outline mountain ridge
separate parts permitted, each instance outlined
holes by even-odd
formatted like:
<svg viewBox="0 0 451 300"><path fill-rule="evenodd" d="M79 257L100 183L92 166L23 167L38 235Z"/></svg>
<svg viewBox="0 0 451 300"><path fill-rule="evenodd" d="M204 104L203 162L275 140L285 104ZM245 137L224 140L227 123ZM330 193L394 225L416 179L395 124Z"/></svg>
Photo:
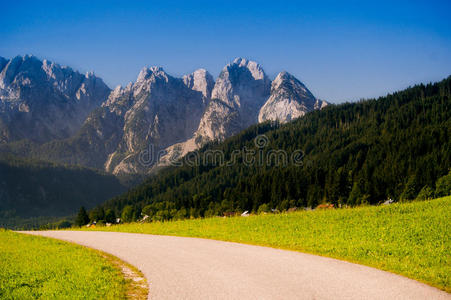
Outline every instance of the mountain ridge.
<svg viewBox="0 0 451 300"><path fill-rule="evenodd" d="M319 100L309 93L309 105L285 106L283 102L277 106L270 106L267 101L275 101L276 95L272 94L271 84L278 81L271 81L259 63L242 58L237 58L225 66L216 80L206 69L199 69L180 78L174 77L165 72L161 66L144 67L139 73L135 82L131 82L124 87L118 86L112 90L105 86L108 92L101 95L90 108L90 112L73 122L65 116L65 124L74 123L70 132L40 139L36 139L33 133L4 142L0 147L0 151L22 155L29 151L27 156L61 163L78 164L103 170L115 174L149 173L156 167L161 166L194 150L211 141L221 141L256 123L271 119L287 122L308 112L323 107L310 103ZM71 87L71 81L64 76L67 72L69 77L81 77L69 67L62 67L46 60L40 61L34 56L22 56L10 60L0 59L0 66L5 70L14 59L20 69L20 60L32 60L36 66L29 71L23 71L26 79L37 81L35 74L41 74L45 83L51 83L56 91L69 91L65 97L70 100L70 95L80 98L85 94L93 95L93 84L79 84L78 88ZM161 154L162 162L142 162L140 156L150 148ZM295 86L287 84L284 90L291 95L290 103L302 102L301 94L291 90ZM11 78L16 78L2 71L3 87L8 86L10 95L21 88L11 87ZM298 86L306 87L291 75L282 78L280 84L295 80ZM0 112L0 129L5 119L9 117L8 112ZM92 73L85 74L86 80L98 80ZM270 109L278 109L284 111L267 116ZM58 123L53 122L56 131L65 127ZM28 123L27 128L34 130L36 126ZM4 95L1 103L8 103L7 99ZM7 89L3 88L1 90L5 95Z"/></svg>
<svg viewBox="0 0 451 300"><path fill-rule="evenodd" d="M91 111L102 103L111 91L100 78L91 73L82 74L69 67L59 65L46 60L41 61L34 56L26 55L24 56L17 56L9 60L2 59L0 63L0 143L5 143L25 139L29 139L41 143L56 139L66 138L75 134Z"/></svg>

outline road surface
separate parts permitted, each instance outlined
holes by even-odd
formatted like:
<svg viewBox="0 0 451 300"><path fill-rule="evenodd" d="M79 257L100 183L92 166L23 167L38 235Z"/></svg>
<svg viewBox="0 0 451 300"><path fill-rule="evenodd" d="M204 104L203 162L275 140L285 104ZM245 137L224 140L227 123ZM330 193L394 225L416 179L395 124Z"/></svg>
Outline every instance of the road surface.
<svg viewBox="0 0 451 300"><path fill-rule="evenodd" d="M368 267L328 258L291 251L203 239L111 232L57 231L37 231L28 233L70 241L112 254L140 269L149 281L149 299L411 299L451 299L451 294L407 278Z"/></svg>

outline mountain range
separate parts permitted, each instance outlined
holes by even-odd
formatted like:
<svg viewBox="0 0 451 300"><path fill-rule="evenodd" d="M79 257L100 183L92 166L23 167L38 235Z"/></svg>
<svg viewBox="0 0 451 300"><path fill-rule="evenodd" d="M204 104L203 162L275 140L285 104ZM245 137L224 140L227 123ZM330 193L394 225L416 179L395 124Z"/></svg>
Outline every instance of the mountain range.
<svg viewBox="0 0 451 300"><path fill-rule="evenodd" d="M38 142L45 142L56 139L68 138L77 132L92 110L101 105L108 97L110 90L100 78L96 77L93 73L81 74L68 67L62 67L47 60L40 61L35 56L18 56L10 60L0 57L0 143L5 143L26 139Z"/></svg>
<svg viewBox="0 0 451 300"><path fill-rule="evenodd" d="M327 102L315 98L305 85L288 72L282 72L272 81L258 63L239 57L224 67L216 81L208 71L200 69L179 79L168 74L160 67L143 68L135 81L124 87L119 86L112 90L91 72L84 75L69 68L31 56L19 56L9 60L0 57L0 152L66 164L73 164L100 169L117 175L126 174L147 173L212 141L221 141L257 123L268 121L288 122L302 116L308 112L327 106ZM149 152L150 147L154 156L157 152L161 159L143 160L143 153Z"/></svg>

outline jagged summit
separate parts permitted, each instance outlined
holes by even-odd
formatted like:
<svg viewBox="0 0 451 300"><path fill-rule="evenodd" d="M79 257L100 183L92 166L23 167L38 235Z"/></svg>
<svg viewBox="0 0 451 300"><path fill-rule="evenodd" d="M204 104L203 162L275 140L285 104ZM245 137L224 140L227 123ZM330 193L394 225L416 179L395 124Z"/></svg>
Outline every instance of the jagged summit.
<svg viewBox="0 0 451 300"><path fill-rule="evenodd" d="M216 81L212 94L212 99L219 99L231 107L238 108L243 105L249 104L253 106L264 102L264 98L269 95L271 82L260 65L256 62L241 58L236 58L233 62L225 66Z"/></svg>
<svg viewBox="0 0 451 300"><path fill-rule="evenodd" d="M291 74L285 71L283 71L278 74L273 82L272 81L271 92L272 94L277 92L281 93L285 93L287 94L292 93L293 99L299 102L307 101L315 98L311 92L306 88L304 84Z"/></svg>
<svg viewBox="0 0 451 300"><path fill-rule="evenodd" d="M59 142L64 157L57 162L72 163L103 169L116 174L148 172L156 161L149 164L140 162L140 154L153 146L155 151L166 150L166 157L183 155L201 146L208 141L222 140L254 124L268 120L290 121L312 110L322 108L328 103L315 98L303 83L287 72L280 72L272 82L258 62L238 57L224 67L216 80L206 69L199 69L180 78L171 76L160 66L146 67L140 71L135 82L131 82L124 87L118 86L111 90L92 72L81 74L68 67L62 66L47 60L40 60L34 56L26 55L8 60L0 57L0 144L21 139L30 139L40 142L71 137L70 142ZM83 145L83 152L77 151L78 145Z"/></svg>
<svg viewBox="0 0 451 300"><path fill-rule="evenodd" d="M153 66L151 67L146 67L141 70L139 74L137 79L137 83L140 82L144 81L153 77L164 77L166 80L168 75L161 66Z"/></svg>
<svg viewBox="0 0 451 300"><path fill-rule="evenodd" d="M59 139L71 136L78 130L90 112L106 100L110 90L101 79L92 74L84 75L71 69L70 67L62 66L47 60L42 61L33 55L15 56L9 60L0 60L1 71L0 76L0 143L24 139L28 139L38 142L44 142L54 139Z"/></svg>
<svg viewBox="0 0 451 300"><path fill-rule="evenodd" d="M288 72L284 71L279 73L272 83L271 88L271 95L269 98L260 110L258 120L259 122L263 122L267 120L279 121L283 123L302 116L308 112L314 110L317 100L309 90L305 86L305 85Z"/></svg>
<svg viewBox="0 0 451 300"><path fill-rule="evenodd" d="M265 79L266 76L264 71L262 67L257 62L249 60L245 58L244 58L239 57L234 59L234 61L230 64L226 66L226 68L235 66L236 65L239 67L244 67L248 69L251 73L254 79L258 80L263 79Z"/></svg>
<svg viewBox="0 0 451 300"><path fill-rule="evenodd" d="M260 108L269 96L271 82L264 72L262 68L258 63L242 58L236 58L234 61L226 65L221 72L214 85L211 95L211 100L204 113L200 122L198 129L195 134L196 143L199 145L212 140L221 140L242 130L253 124L257 123L258 112Z"/></svg>
<svg viewBox="0 0 451 300"><path fill-rule="evenodd" d="M204 69L199 69L188 75L183 76L183 80L186 86L191 89L198 91L202 93L206 99L206 103L211 96L211 93L214 86L214 78L209 72Z"/></svg>

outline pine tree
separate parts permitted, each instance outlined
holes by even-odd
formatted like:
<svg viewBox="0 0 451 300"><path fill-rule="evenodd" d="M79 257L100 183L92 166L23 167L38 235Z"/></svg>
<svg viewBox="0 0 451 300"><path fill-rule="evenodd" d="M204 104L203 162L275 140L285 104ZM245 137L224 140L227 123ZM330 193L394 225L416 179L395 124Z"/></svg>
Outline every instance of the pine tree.
<svg viewBox="0 0 451 300"><path fill-rule="evenodd" d="M111 209L107 209L105 212L105 221L109 223L115 223L116 219L115 212Z"/></svg>
<svg viewBox="0 0 451 300"><path fill-rule="evenodd" d="M449 174L442 177L437 180L436 187L436 191L435 193L437 197L441 197L449 195L451 195L451 172L450 170Z"/></svg>
<svg viewBox="0 0 451 300"><path fill-rule="evenodd" d="M89 217L84 207L82 206L80 209L75 221L75 225L80 227L85 225L89 223Z"/></svg>
<svg viewBox="0 0 451 300"><path fill-rule="evenodd" d="M133 220L133 207L129 205L128 205L123 208L121 216L123 222L132 222Z"/></svg>

